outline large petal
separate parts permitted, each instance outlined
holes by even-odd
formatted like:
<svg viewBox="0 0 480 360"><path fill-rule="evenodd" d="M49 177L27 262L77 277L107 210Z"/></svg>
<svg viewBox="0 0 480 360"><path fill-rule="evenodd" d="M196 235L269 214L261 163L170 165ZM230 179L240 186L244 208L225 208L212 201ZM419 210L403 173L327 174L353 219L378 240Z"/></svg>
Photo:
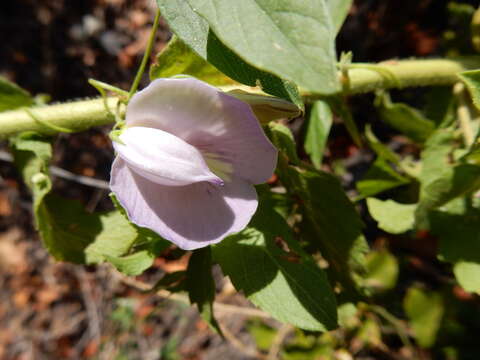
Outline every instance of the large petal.
<svg viewBox="0 0 480 360"><path fill-rule="evenodd" d="M211 86L193 78L185 79L156 79L148 87L134 95L128 106L126 116L127 126L142 126L160 129L173 134L200 149L205 153L214 154L216 160L223 161L232 165L234 174L255 184L265 182L272 174L276 165L277 151L267 138L248 104L226 94Z"/></svg>
<svg viewBox="0 0 480 360"><path fill-rule="evenodd" d="M193 146L187 143L181 139L167 132L157 129L142 127L132 127L124 130L120 136L121 143L117 141L113 143L115 149L119 156L127 162L132 170L154 182L162 185L175 186L181 186L203 181L208 181L217 184L223 184L222 180L211 172L200 151Z"/></svg>
<svg viewBox="0 0 480 360"><path fill-rule="evenodd" d="M248 223L256 210L258 202L255 190L252 185L241 179L234 179L223 186L218 186L205 182L173 187L156 184L130 170L125 161L117 157L112 166L110 186L120 203L125 209L131 221L140 226L149 228L184 249L191 250L219 242L229 234L242 230Z"/></svg>

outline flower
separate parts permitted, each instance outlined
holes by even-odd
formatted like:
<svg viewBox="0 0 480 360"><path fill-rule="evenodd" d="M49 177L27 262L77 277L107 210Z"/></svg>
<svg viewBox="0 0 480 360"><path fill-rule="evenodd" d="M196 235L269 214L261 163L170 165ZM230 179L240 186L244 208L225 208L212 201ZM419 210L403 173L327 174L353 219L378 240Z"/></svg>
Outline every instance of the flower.
<svg viewBox="0 0 480 360"><path fill-rule="evenodd" d="M184 249L191 250L219 242L228 235L239 231L246 227L258 205L257 195L253 185L267 181L273 173L277 159L277 151L265 135L249 105L207 84L192 78L158 79L133 96L127 107L125 128L113 144L117 154L112 166L110 187L132 222L140 226L149 228Z"/></svg>

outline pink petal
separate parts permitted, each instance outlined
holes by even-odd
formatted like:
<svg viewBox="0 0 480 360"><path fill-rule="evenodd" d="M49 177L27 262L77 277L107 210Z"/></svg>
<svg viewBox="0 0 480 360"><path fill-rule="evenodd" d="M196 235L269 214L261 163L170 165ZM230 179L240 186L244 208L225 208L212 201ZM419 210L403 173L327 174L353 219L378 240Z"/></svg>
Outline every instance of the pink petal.
<svg viewBox="0 0 480 360"><path fill-rule="evenodd" d="M222 186L216 186L206 181L184 186L165 186L154 183L130 170L125 161L117 157L112 166L110 186L121 204L125 209L131 221L140 226L149 228L156 232L185 250L191 250L212 244L217 243L230 234L242 230L248 223L255 212L258 204L255 189L244 180L236 178Z"/></svg>
<svg viewBox="0 0 480 360"><path fill-rule="evenodd" d="M121 143L117 141L113 143L115 149L119 156L128 163L129 167L140 175L154 182L162 185L177 186L181 186L203 181L207 181L223 185L223 181L211 172L204 160L200 151L191 145L179 138L167 132L157 129L142 127L131 127L124 130L120 136Z"/></svg>
<svg viewBox="0 0 480 360"><path fill-rule="evenodd" d="M212 87L196 79L189 78L185 79L156 79L147 87L135 95L129 103L126 116L127 126L141 126L155 128L174 134L205 153L215 154L216 159L233 165L233 174L255 184L265 182L272 174L276 165L277 151L264 134L249 105Z"/></svg>

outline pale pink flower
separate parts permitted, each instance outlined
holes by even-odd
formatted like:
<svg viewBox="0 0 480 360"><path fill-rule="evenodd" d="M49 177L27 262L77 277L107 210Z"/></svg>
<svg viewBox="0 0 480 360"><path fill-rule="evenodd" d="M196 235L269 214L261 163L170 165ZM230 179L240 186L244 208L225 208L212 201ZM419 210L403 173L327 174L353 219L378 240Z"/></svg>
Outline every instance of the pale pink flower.
<svg viewBox="0 0 480 360"><path fill-rule="evenodd" d="M133 223L152 230L184 249L191 250L219 242L225 237L246 227L257 208L257 195L253 185L265 182L272 176L277 160L277 151L264 134L249 105L207 84L192 78L178 79L158 79L132 97L126 111L126 126L119 137L120 142L113 142L117 155L112 166L110 187Z"/></svg>

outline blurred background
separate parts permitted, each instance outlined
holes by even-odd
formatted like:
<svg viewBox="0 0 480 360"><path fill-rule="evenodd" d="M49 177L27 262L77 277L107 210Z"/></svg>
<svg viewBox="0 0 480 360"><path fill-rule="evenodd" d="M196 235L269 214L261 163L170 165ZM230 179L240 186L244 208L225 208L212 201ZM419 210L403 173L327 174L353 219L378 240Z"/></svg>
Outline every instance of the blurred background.
<svg viewBox="0 0 480 360"><path fill-rule="evenodd" d="M384 315L351 310L344 329L321 335L304 333L282 325L250 309L248 302L218 273L218 301L231 305L218 308L218 319L226 330L224 339L212 332L184 298L171 298L143 293L145 285L153 283L165 273L185 270L189 256L172 249L156 261L154 267L136 279L125 279L108 266L87 267L53 262L42 246L34 229L31 216L31 198L9 158L6 146L2 144L0 154L0 359L178 359L201 360L224 359L277 359L282 344L286 345L284 359L382 359L437 358L439 353L402 342L406 325L396 318L386 320ZM129 88L143 53L156 9L155 2L147 0L89 0L77 1L55 0L17 0L0 2L0 74L34 94L47 94L53 102L97 96L97 91L87 83L87 78L94 78L125 89ZM409 0L356 0L337 40L338 52L352 50L356 61L378 61L397 58L442 56L464 51L471 14L478 1ZM81 201L89 211L112 209L105 183L108 179L113 153L107 134L109 128L97 128L83 133L58 136L54 144L54 166L70 173L57 172L53 188L62 195ZM329 143L326 166L339 173L347 189L364 173L373 155L354 146L342 126L335 124ZM431 239L423 239L420 245L391 245L391 251L406 255L403 271L404 283L419 281L434 285L443 281L441 268L433 259ZM371 94L350 99L355 120L360 124L376 121ZM464 336L464 351L459 358L477 358L479 346L470 330L480 328L478 319L468 329L471 338ZM479 309L479 299L454 286L451 300ZM172 34L162 21L155 45L155 53L161 51ZM423 89L393 94L402 100L415 104ZM373 247L387 240L367 227L366 232ZM395 138L391 131L378 124L376 132L387 142ZM93 185L84 185L84 176L102 180ZM291 123L293 130L301 126L302 118ZM454 359L447 350L440 352L442 358Z"/></svg>

